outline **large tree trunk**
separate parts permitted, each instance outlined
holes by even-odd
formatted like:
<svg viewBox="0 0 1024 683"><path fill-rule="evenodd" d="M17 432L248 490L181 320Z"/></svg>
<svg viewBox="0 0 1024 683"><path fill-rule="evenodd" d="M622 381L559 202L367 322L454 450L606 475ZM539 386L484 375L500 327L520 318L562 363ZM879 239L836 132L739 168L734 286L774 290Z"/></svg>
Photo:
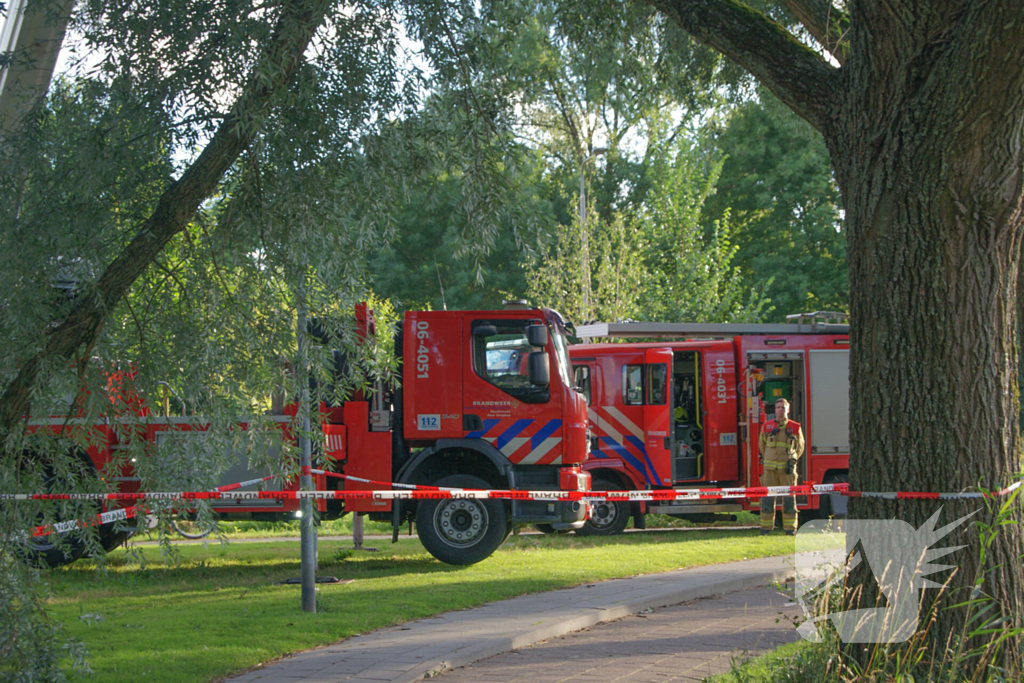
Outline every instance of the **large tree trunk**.
<svg viewBox="0 0 1024 683"><path fill-rule="evenodd" d="M844 84L833 122L823 130L844 198L851 288L851 486L858 491L954 491L976 486L999 490L1020 473L1016 352L1017 284L1022 235L1024 84L1021 4L1009 1L1001 3L968 3L931 16L899 17L870 2L853 3L851 55L844 68ZM1003 604L1004 612L1020 627L1024 590L1021 556L1024 551L1020 526L1008 526L999 534L987 565L1001 567L985 577L984 589ZM860 499L850 505L854 518L901 519L917 527L942 506L941 525L984 507L980 502L888 501ZM956 590L972 586L978 574L978 529L955 532L941 545L969 545L946 560L959 568L951 583ZM938 638L962 631L964 610L939 612ZM952 597L966 599L970 592L961 590Z"/></svg>
<svg viewBox="0 0 1024 683"><path fill-rule="evenodd" d="M841 69L810 53L782 28L735 0L647 0L685 30L748 69L794 111L821 131L829 148L846 209L851 302L851 484L854 490L954 492L972 487L1001 488L1020 474L1016 348L1018 272L1021 251L1024 156L1024 4L1017 0L849 1L849 46ZM1012 511L1013 525L1003 526L987 558L981 589L998 600L1011 625L1021 626L1024 601L1022 513L1019 501ZM853 518L906 521L917 528L942 506L941 526L985 506L980 502L854 500L850 507ZM960 567L949 582L954 594L945 604L965 599L980 573L978 528L965 525L937 545L968 545L942 561ZM950 636L965 632L967 609L941 611L928 641L940 653ZM800 15L820 16L820 0L783 0ZM870 603L875 597L869 570L853 574ZM1004 649L1004 664L1022 663L1019 639ZM949 572L925 577L942 583ZM984 512L970 521L992 521Z"/></svg>

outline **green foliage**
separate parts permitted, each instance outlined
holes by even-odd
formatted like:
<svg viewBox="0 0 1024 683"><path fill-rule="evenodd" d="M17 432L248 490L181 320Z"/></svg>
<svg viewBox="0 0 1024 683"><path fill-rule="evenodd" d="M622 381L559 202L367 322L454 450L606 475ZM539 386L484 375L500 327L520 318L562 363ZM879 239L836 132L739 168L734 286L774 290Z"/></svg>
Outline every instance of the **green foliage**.
<svg viewBox="0 0 1024 683"><path fill-rule="evenodd" d="M9 554L0 551L0 681L7 683L18 683L34 681L67 681L66 668L69 663L75 672L83 674L92 672L86 660L86 649L78 639L67 639L62 623L49 617L43 610L40 603L45 597L39 593L39 570L17 561ZM55 651L54 643L63 643L62 649Z"/></svg>
<svg viewBox="0 0 1024 683"><path fill-rule="evenodd" d="M530 274L526 292L531 303L553 308L576 323L594 320L618 320L633 316L636 310L637 299L643 289L639 255L636 248L639 242L639 230L634 220L617 213L609 223L598 218L588 220L585 230L577 216L569 226L558 226L555 238L547 250L527 261L523 268ZM589 289L589 300L584 300L584 290Z"/></svg>
<svg viewBox="0 0 1024 683"><path fill-rule="evenodd" d="M374 291L397 302L405 309L439 309L483 310L500 308L502 299L522 297L528 278L520 263L521 250L536 241L552 220L550 204L539 197L539 166L521 162L524 172L508 179L506 202L516 210L502 217L481 251L467 254L464 221L458 209L465 178L463 174L443 174L411 179L397 214L395 236L388 246L371 256L370 267Z"/></svg>
<svg viewBox="0 0 1024 683"><path fill-rule="evenodd" d="M712 222L713 230L706 235L701 225L707 199L714 190L721 171L721 162L701 155L696 147L682 140L670 155L652 168L652 187L641 214L644 231L643 252L645 279L637 319L683 322L757 322L769 311L768 302L760 292L744 285L742 269L732 263L739 248L733 245L728 209Z"/></svg>
<svg viewBox="0 0 1024 683"><path fill-rule="evenodd" d="M701 223L705 201L714 188L722 163L703 157L699 149L682 139L672 147L671 153L653 158L648 171L649 188L644 201L627 210L615 210L610 220L588 218L586 235L577 217L569 226L559 226L555 241L542 256L531 261L529 267L534 274L529 291L533 300L555 307L576 321L636 319L658 321L748 322L760 320L769 309L767 300L744 283L742 271L731 263L738 249L732 243L727 214L715 223L715 232L706 236ZM591 290L590 304L584 304L583 291Z"/></svg>
<svg viewBox="0 0 1024 683"><path fill-rule="evenodd" d="M757 100L739 106L730 114L724 129L710 143L725 156L715 194L707 198L705 230L710 233L715 230L712 219L731 209L732 239L737 248L735 263L744 271L748 284L768 297L774 306L773 320L783 320L786 314L817 310L848 310L846 246L840 195L831 174L830 158L819 133L785 107L769 91L761 89Z"/></svg>

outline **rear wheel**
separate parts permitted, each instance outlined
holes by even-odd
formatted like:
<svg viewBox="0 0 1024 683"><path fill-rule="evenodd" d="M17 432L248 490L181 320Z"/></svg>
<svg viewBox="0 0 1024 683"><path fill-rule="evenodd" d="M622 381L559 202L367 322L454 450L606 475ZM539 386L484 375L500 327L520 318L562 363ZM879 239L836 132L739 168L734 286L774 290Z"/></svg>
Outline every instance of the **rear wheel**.
<svg viewBox="0 0 1024 683"><path fill-rule="evenodd" d="M58 543L55 534L29 539L25 544L34 561L52 568L68 564L82 557L86 551L86 546L82 539L77 537L68 539L62 543Z"/></svg>
<svg viewBox="0 0 1024 683"><path fill-rule="evenodd" d="M598 501L591 503L592 509L591 515L582 528L576 530L576 535L587 536L607 536L622 533L628 524L630 513L630 502L622 502ZM619 490L621 486L610 481L598 479L593 482L592 491L610 491Z"/></svg>
<svg viewBox="0 0 1024 683"><path fill-rule="evenodd" d="M52 534L27 539L25 546L31 559L36 562L52 568L69 564L85 556L89 551L90 545L82 535L91 532L75 530L64 534ZM98 544L107 553L118 546L134 533L134 529L115 531L115 523L107 523L96 528ZM99 476L93 463L84 452L78 452L77 457L77 470L73 473L83 484L91 477ZM65 484L57 478L51 466L47 465L45 469L44 488L46 492L63 493ZM83 512L84 517L90 517L92 513ZM44 520L40 517L39 524Z"/></svg>
<svg viewBox="0 0 1024 683"><path fill-rule="evenodd" d="M212 532L214 525L212 521L203 523L195 520L185 519L171 520L171 526L178 534L187 539L198 540L206 537Z"/></svg>
<svg viewBox="0 0 1024 683"><path fill-rule="evenodd" d="M425 548L437 559L450 565L471 565L486 559L505 541L510 530L504 501L488 499L444 499L435 501L420 501L416 515L416 526L418 535ZM480 489L485 490L491 487L484 481L469 475L453 475L435 482L436 486L452 488Z"/></svg>

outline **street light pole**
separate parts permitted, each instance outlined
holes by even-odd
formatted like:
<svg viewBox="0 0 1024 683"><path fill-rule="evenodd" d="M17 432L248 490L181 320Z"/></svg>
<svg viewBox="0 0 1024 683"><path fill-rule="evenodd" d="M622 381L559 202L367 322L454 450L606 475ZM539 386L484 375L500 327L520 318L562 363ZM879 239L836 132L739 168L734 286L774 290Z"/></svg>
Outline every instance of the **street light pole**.
<svg viewBox="0 0 1024 683"><path fill-rule="evenodd" d="M297 314L297 330L298 361L296 365L296 374L300 382L298 414L300 421L299 445L301 450L300 471L300 488L305 491L314 490L311 468L310 415L310 397L307 350L307 325L305 287L304 281L299 287ZM300 546L301 606L304 612L316 613L317 536L314 521L314 509L311 499L305 498L300 503Z"/></svg>
<svg viewBox="0 0 1024 683"><path fill-rule="evenodd" d="M583 282L582 287L582 300L581 322L585 322L592 319L590 308L591 292L591 279L589 245L589 232L586 215L585 174L586 165L598 156L607 152L608 148L597 148L581 163L579 203L579 218L581 230L581 250Z"/></svg>

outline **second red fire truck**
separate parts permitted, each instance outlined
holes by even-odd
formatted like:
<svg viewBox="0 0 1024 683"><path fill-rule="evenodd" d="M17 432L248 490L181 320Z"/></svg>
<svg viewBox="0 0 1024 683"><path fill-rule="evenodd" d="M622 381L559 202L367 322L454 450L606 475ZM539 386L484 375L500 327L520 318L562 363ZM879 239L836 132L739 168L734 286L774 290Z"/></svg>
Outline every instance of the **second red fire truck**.
<svg viewBox="0 0 1024 683"><path fill-rule="evenodd" d="M787 324L599 323L577 327L578 338L658 339L647 343L578 344L569 348L577 384L586 396L594 442L585 469L593 475L593 490L637 490L670 488L759 487L758 438L762 424L773 418L775 400L785 398L791 403L791 418L803 425L807 448L798 470L800 482L833 483L848 481L849 359L849 326L844 314L819 313L791 316ZM624 530L631 515L642 529L645 513L661 513L705 523L742 510L758 510L758 499L742 501L691 501L679 504L610 502L595 502L593 512L579 534L613 534ZM845 498L838 496L797 497L802 517L845 513Z"/></svg>

